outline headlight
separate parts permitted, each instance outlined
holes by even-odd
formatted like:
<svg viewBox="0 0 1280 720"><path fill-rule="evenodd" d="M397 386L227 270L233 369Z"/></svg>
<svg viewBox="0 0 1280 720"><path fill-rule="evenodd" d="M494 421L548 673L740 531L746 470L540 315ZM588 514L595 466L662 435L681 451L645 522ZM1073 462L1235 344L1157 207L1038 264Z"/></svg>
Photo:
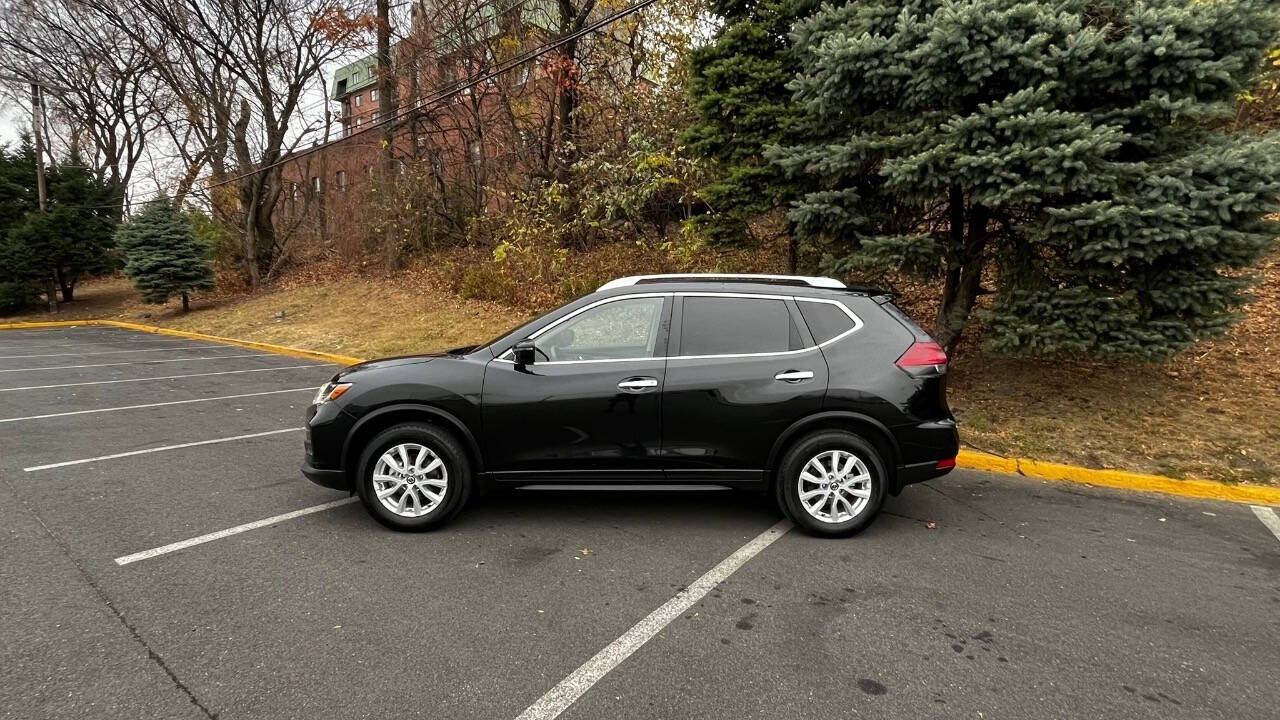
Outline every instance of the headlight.
<svg viewBox="0 0 1280 720"><path fill-rule="evenodd" d="M313 401L313 404L320 404L324 402L335 400L347 391L351 387L351 383L327 383L320 387Z"/></svg>

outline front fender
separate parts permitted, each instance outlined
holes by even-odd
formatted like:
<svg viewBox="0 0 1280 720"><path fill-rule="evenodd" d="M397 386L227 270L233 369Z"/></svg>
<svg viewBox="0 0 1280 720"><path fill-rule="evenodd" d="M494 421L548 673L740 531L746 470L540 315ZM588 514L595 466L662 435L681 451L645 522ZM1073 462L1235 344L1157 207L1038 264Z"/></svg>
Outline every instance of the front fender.
<svg viewBox="0 0 1280 720"><path fill-rule="evenodd" d="M350 468L354 458L351 453L360 449L351 447L357 438L362 439L369 435L368 428L412 421L413 416L421 417L426 416L456 432L470 451L477 473L483 472L483 458L475 435L460 418L445 409L423 402L398 402L379 407L366 413L355 423L345 439L342 454L343 468Z"/></svg>

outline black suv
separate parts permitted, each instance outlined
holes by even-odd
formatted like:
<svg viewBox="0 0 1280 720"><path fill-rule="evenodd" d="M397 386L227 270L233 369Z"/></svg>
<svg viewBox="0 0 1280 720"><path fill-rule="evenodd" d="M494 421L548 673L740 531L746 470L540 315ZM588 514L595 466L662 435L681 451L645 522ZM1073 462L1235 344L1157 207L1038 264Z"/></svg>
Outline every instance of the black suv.
<svg viewBox="0 0 1280 720"><path fill-rule="evenodd" d="M958 448L956 426L945 399L946 354L881 291L849 288L830 278L746 275L667 275L622 278L487 343L440 353L370 361L344 369L322 388L307 413L305 476L323 486L358 493L370 514L389 527L415 531L448 521L482 487L581 484L690 484L758 488L773 492L782 511L811 534L847 536L870 524L888 494L952 470Z"/></svg>

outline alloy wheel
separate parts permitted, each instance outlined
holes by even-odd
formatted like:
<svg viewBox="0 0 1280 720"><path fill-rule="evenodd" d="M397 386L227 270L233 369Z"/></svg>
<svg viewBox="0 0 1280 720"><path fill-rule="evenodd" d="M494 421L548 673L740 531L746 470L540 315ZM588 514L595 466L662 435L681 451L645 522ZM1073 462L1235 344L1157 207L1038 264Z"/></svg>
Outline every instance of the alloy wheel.
<svg viewBox="0 0 1280 720"><path fill-rule="evenodd" d="M419 443L400 443L389 448L378 458L373 471L373 487L375 495L384 508L401 517L416 518L428 514L440 505L448 490L448 471L443 461L433 450Z"/></svg>
<svg viewBox="0 0 1280 720"><path fill-rule="evenodd" d="M866 464L859 457L845 450L828 450L815 455L803 467L797 481L798 496L801 504L807 513L821 522L835 524L846 522L857 516L869 503L872 492L872 478Z"/></svg>

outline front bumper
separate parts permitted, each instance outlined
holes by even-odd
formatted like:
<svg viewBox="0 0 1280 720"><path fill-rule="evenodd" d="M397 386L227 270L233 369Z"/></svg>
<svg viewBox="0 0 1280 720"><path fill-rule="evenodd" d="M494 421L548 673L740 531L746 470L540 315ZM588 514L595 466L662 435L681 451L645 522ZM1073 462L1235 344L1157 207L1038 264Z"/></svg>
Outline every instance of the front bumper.
<svg viewBox="0 0 1280 720"><path fill-rule="evenodd" d="M306 431L304 441L305 456L301 469L302 474L316 484L336 490L351 491L353 487L342 462L342 451L353 423L352 417L337 407L334 402L317 405L311 405L306 412Z"/></svg>
<svg viewBox="0 0 1280 720"><path fill-rule="evenodd" d="M307 457L302 464L301 471L306 478L319 485L327 488L350 492L352 487L345 471L338 469L317 468L313 465L310 457Z"/></svg>

